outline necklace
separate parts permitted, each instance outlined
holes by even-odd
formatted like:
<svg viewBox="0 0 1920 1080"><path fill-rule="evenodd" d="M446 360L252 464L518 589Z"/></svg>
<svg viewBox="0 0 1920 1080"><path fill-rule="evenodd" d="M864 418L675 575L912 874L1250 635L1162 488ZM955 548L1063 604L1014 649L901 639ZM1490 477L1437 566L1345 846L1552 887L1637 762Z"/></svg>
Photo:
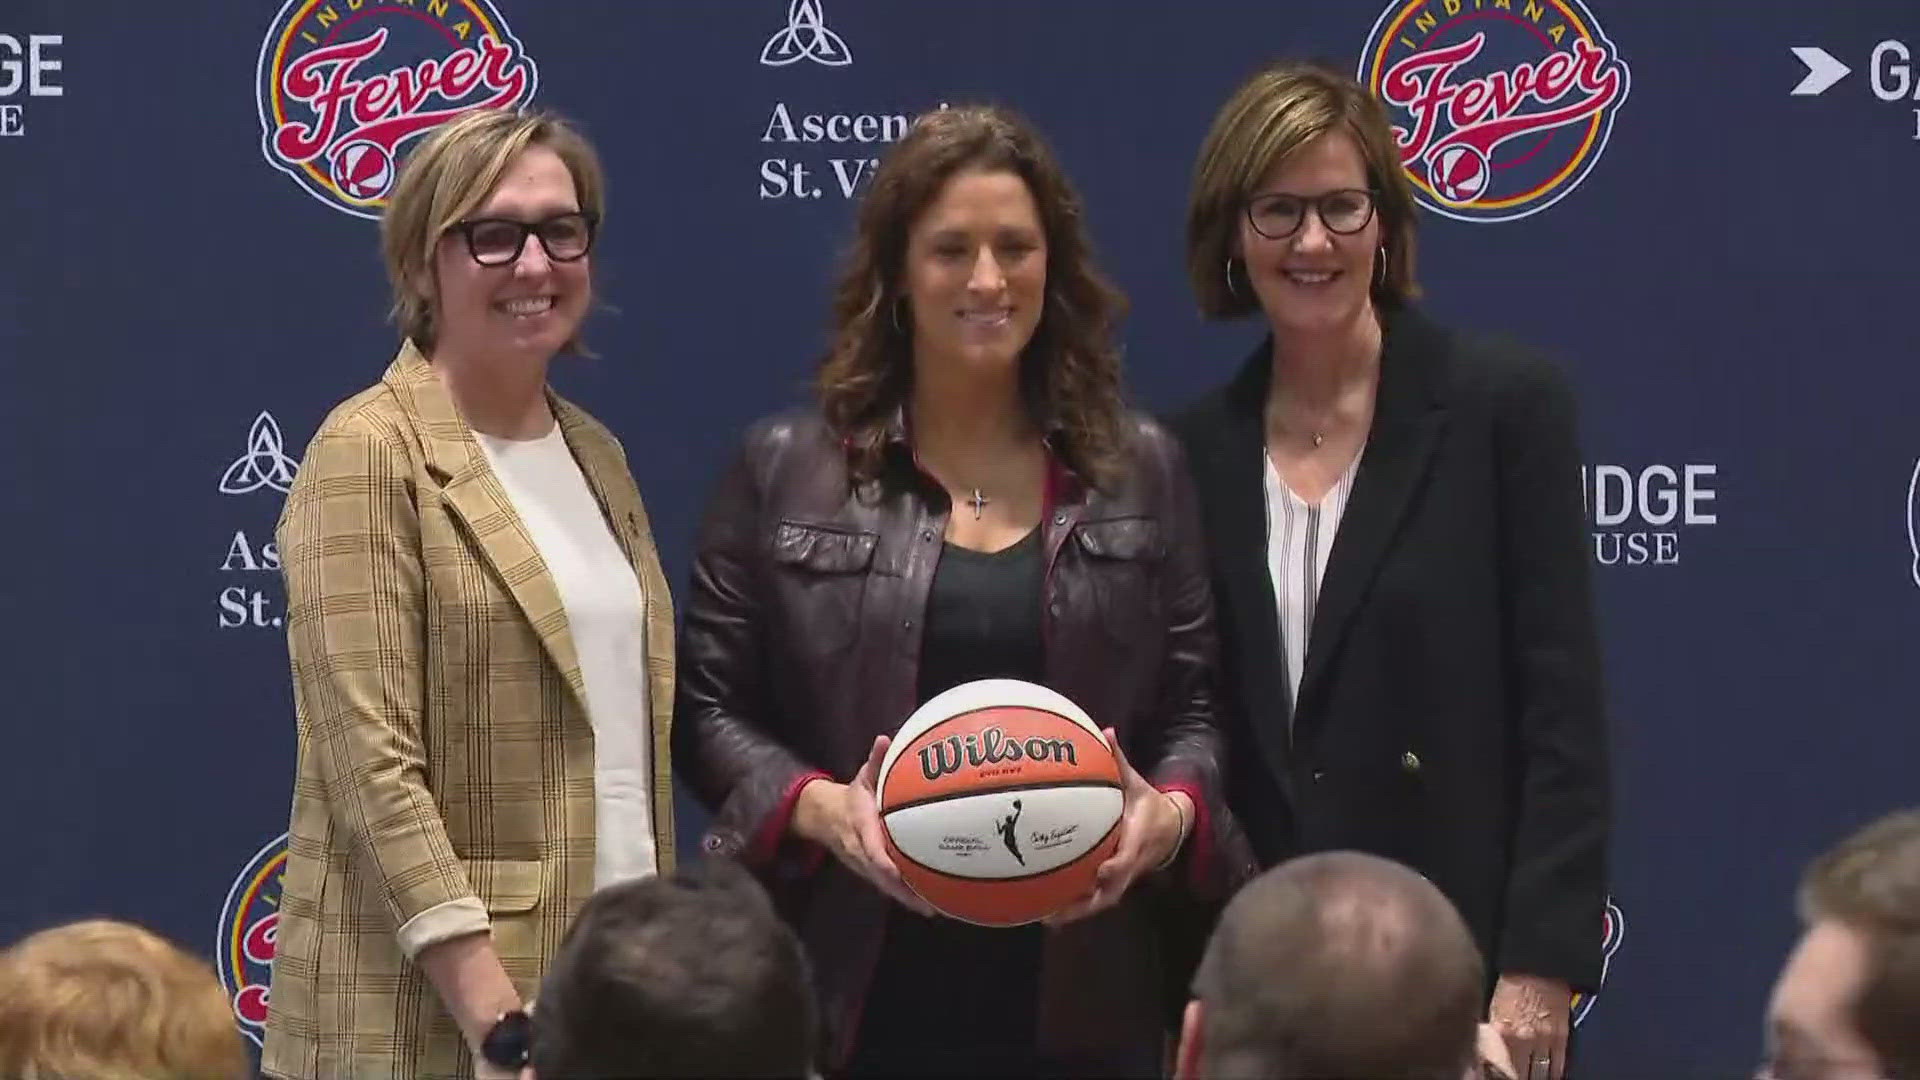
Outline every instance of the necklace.
<svg viewBox="0 0 1920 1080"><path fill-rule="evenodd" d="M966 501L972 506L974 518L979 521L984 506L990 504L992 500L983 496L979 488L973 488L971 498Z"/></svg>

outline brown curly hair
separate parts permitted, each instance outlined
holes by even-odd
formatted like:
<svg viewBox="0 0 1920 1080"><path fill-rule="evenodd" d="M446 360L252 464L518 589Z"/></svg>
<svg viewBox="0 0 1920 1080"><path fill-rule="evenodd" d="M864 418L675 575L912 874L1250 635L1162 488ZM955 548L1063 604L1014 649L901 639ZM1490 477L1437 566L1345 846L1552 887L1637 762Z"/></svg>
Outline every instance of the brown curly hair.
<svg viewBox="0 0 1920 1080"><path fill-rule="evenodd" d="M854 240L835 289L832 342L818 370L817 389L825 421L847 449L849 470L856 485L879 480L892 424L912 385L911 338L899 317L909 231L953 175L968 170L1009 171L1024 180L1037 206L1047 246L1045 299L1040 321L1021 358L1020 383L1031 416L1050 433L1052 449L1081 478L1096 485L1110 477L1119 460L1122 401L1119 358L1112 332L1126 301L1096 268L1079 198L1044 141L1028 122L999 106L944 107L922 116L883 159L858 209Z"/></svg>

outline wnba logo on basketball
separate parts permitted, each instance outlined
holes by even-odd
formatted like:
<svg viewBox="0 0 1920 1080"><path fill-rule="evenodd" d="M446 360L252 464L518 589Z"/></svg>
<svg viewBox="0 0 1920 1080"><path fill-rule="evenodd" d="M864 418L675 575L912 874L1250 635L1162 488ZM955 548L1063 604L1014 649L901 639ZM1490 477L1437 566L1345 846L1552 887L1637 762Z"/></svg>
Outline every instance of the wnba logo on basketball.
<svg viewBox="0 0 1920 1080"><path fill-rule="evenodd" d="M1035 737L1009 737L996 725L977 734L951 735L918 749L918 758L924 778L933 781L960 770L963 763L977 769L996 764L1026 760L1078 765L1073 743L1067 739Z"/></svg>
<svg viewBox="0 0 1920 1080"><path fill-rule="evenodd" d="M1447 217L1478 222L1515 220L1539 212L1570 193L1588 174L1604 150L1618 110L1629 90L1629 70L1582 0L1395 0L1376 22L1362 56L1358 76L1389 110L1405 171L1421 204Z"/></svg>
<svg viewBox="0 0 1920 1080"><path fill-rule="evenodd" d="M268 1008L270 971L274 955L283 874L287 856L285 833L258 850L233 882L222 910L215 946L216 968L241 1032L257 1046L262 1044Z"/></svg>
<svg viewBox="0 0 1920 1080"><path fill-rule="evenodd" d="M537 88L537 70L489 0L287 0L261 46L256 84L265 158L319 200L355 216L377 218L393 185L403 145L462 112L479 107L518 107L530 102Z"/></svg>

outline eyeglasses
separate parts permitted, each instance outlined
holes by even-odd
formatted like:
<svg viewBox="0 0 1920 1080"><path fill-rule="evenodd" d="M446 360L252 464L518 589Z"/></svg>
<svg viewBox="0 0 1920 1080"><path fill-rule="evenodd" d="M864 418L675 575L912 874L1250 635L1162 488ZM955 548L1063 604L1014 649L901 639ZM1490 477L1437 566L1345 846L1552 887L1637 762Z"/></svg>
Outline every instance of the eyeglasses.
<svg viewBox="0 0 1920 1080"><path fill-rule="evenodd" d="M463 235L473 261L483 266L503 266L517 261L530 234L537 236L548 258L557 262L572 262L584 257L592 246L597 224L597 216L587 212L568 212L530 223L504 218L482 218L458 222L448 230Z"/></svg>
<svg viewBox="0 0 1920 1080"><path fill-rule="evenodd" d="M1364 189L1339 189L1314 196L1306 196L1278 193L1257 196L1248 202L1246 210L1248 220L1256 232L1269 239L1284 239L1294 234L1303 224L1310 206L1330 232L1343 235L1355 233L1366 227L1374 212L1374 193Z"/></svg>

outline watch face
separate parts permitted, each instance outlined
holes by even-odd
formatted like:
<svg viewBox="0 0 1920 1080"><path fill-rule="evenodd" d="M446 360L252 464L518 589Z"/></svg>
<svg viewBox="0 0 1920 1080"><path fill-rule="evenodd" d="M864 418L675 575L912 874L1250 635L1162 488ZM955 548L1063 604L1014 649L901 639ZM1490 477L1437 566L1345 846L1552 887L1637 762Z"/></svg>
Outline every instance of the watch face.
<svg viewBox="0 0 1920 1080"><path fill-rule="evenodd" d="M520 1009L504 1014L489 1031L482 1042L481 1054L489 1063L502 1068L518 1069L525 1066L530 1058L531 1024L528 1014Z"/></svg>

